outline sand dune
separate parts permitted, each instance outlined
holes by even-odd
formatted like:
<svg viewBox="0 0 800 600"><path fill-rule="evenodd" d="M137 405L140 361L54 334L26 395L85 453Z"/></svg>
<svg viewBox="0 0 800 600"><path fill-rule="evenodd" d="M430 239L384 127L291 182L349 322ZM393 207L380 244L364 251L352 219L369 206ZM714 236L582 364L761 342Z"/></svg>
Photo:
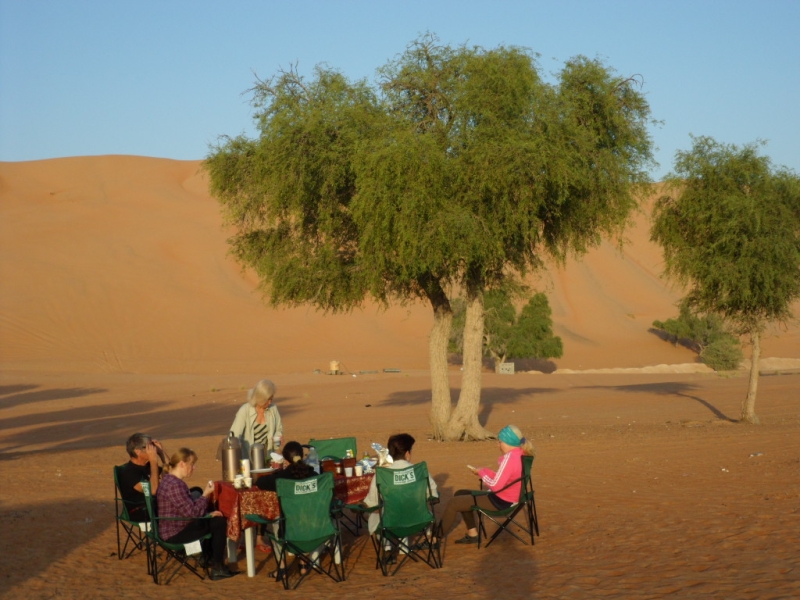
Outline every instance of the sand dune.
<svg viewBox="0 0 800 600"><path fill-rule="evenodd" d="M396 367L406 369L427 369L427 336L431 321L429 308L424 303L382 311L372 304L349 315L324 315L308 307L275 310L263 306L253 280L226 256L226 232L216 203L207 192L207 181L198 162L123 156L101 156L0 164L0 272L3 278L0 305L0 363L3 369L118 373L308 372L338 359L351 371ZM567 369L635 367L695 362L696 357L686 349L672 347L648 331L653 319L672 316L679 294L660 279L660 250L648 241L648 214L639 214L622 253L607 242L584 258L543 276L535 285L548 292L558 333L565 341L565 356L555 366ZM764 356L800 357L798 327L766 341Z"/></svg>
<svg viewBox="0 0 800 600"><path fill-rule="evenodd" d="M427 337L431 319L427 306L394 307L382 313L372 305L350 315L325 316L310 309L272 310L261 305L253 280L226 257L226 233L197 162L111 156L0 164L0 455L4 477L0 492L0 526L6 551L0 572L2 598L130 598L152 593L164 598L239 598L272 592L278 586L266 576L276 563L259 552L256 575L214 583L186 575L159 589L147 580L144 556L117 560L110 466L126 461L123 442L133 431L148 431L174 449L188 445L201 456L192 484L219 477L221 468L212 458L249 386L265 375L275 379L285 435L290 439L354 435L361 450L403 429L418 438L413 460L427 460L445 505L458 489L478 485L464 464L495 465L496 443L439 443L430 439ZM423 589L436 598L707 598L798 597L798 429L798 374L763 377L758 391L759 428L734 425L747 385L747 377L704 374L690 351L663 342L648 331L652 319L670 317L679 294L660 280L659 250L647 241L647 214L641 214L622 253L607 244L536 283L548 293L565 350L557 377L534 372L513 377L484 373L480 420L492 432L512 421L537 445L534 476L541 537L529 547L506 535L486 550L446 543L443 570L412 563L391 579L376 574L369 538L346 537L347 581L338 585L313 576L300 588L304 598L419 597ZM770 369L790 368L800 360L800 336L796 327L764 341ZM351 371L399 367L403 372L331 377L314 375L334 358ZM460 380L454 365L450 382L456 394ZM242 552L235 568L246 569Z"/></svg>

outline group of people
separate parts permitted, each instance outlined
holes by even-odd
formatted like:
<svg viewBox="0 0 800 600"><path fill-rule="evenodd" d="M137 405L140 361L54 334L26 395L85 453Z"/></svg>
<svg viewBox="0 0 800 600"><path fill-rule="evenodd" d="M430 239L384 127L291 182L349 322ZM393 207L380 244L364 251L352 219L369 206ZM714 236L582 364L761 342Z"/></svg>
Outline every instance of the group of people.
<svg viewBox="0 0 800 600"><path fill-rule="evenodd" d="M148 521L142 482L149 481L151 494L155 498L159 517L172 518L161 522L158 532L165 541L179 543L190 542L211 534L210 542L203 545L204 559L211 568L209 577L215 581L236 575L224 563L227 523L221 512L214 510L210 502L215 487L211 481L203 488L189 488L186 481L192 474L198 458L192 449L182 448L169 457L161 441L137 432L128 439L126 447L130 460L121 471L118 483L130 517L135 521ZM466 532L455 544L477 544L478 534L472 508L474 504L490 510L505 509L518 501L521 483L507 485L521 477L522 455L534 455L534 447L516 426L508 425L498 433L499 456L497 469L468 467L483 483L490 493L473 497L469 489L458 490L445 508L442 518L442 530L446 536L453 528L459 513L465 522ZM276 388L272 381L264 379L248 392L247 402L238 410L230 430L240 440L243 456L248 456L252 444L261 443L269 451L275 450L275 442L283 436L282 422L277 407L273 404ZM282 446L283 468L256 479L255 485L264 490L274 491L279 478L304 479L317 474L304 460L304 448L298 441L290 441ZM393 460L389 468L400 469L412 466L411 455L415 440L410 434L400 433L389 437L387 448ZM369 492L363 503L368 507L377 506L380 501L374 477ZM381 516L374 511L369 518L368 527L371 534L377 530ZM430 495L438 496L437 486L433 478L429 477Z"/></svg>
<svg viewBox="0 0 800 600"><path fill-rule="evenodd" d="M209 482L204 488L189 488L186 481L192 474L198 459L197 454L189 448L181 448L169 456L160 441L142 433L134 433L125 446L130 459L121 470L118 483L121 495L127 506L129 517L134 521L147 523L148 519L142 482L149 482L151 494L159 516L170 518L159 523L159 535L169 543L188 543L211 534L210 543L203 543L203 559L210 567L210 578L214 581L230 578L236 574L224 563L227 523L221 512L213 509L210 500L214 490L213 482ZM244 452L249 453L250 445L263 442L268 450L273 450L274 439L282 437L282 424L278 410L272 403L276 389L270 380L264 379L248 392L248 400L237 412L230 431L240 440ZM198 521L197 517L210 517Z"/></svg>

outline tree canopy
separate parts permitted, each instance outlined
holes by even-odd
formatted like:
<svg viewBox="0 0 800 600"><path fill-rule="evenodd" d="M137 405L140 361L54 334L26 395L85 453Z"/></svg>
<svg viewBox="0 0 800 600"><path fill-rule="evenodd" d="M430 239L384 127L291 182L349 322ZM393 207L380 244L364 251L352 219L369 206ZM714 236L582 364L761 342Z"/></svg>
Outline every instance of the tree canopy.
<svg viewBox="0 0 800 600"><path fill-rule="evenodd" d="M656 202L651 236L663 247L667 275L687 287L686 303L693 311L719 314L741 333L749 335L752 346L750 388L742 406L742 422L758 422L754 408L757 388L761 333L768 322L789 319L792 302L800 296L800 177L786 169L773 167L768 157L759 155L757 143L741 146L721 144L708 137L693 138L692 150L677 152L674 170L668 179L668 192Z"/></svg>
<svg viewBox="0 0 800 600"><path fill-rule="evenodd" d="M649 181L646 170L652 163L648 107L637 78L620 77L600 61L579 57L569 60L553 82L543 79L534 54L524 48L500 46L494 49L443 45L430 33L411 43L405 52L379 70L377 85L350 81L334 70L318 67L310 81L291 70L256 84L254 92L259 139L223 138L206 160L212 191L238 233L230 240L235 257L258 272L264 292L273 304L310 303L326 310L348 310L369 295L383 302L422 299L431 304L435 320L429 341L432 389L431 422L435 439L480 439L490 434L478 422L485 292L517 281L530 270L542 268L545 255L561 261L571 252L581 254L605 236L620 233L636 204L636 187ZM454 410L451 404L447 366L447 347L452 321L453 289L464 290L467 302L464 336L464 372L460 398Z"/></svg>

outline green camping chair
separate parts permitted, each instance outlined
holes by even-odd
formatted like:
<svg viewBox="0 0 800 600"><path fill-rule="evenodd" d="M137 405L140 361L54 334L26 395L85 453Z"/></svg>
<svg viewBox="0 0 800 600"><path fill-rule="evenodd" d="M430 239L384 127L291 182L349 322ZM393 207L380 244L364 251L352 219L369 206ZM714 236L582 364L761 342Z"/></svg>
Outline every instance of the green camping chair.
<svg viewBox="0 0 800 600"><path fill-rule="evenodd" d="M357 458L357 446L355 437L344 437L342 438L320 439L310 439L307 446L313 446L316 450L320 461L326 458L333 458L339 460L347 456L347 450L351 450L353 457Z"/></svg>
<svg viewBox="0 0 800 600"><path fill-rule="evenodd" d="M147 527L147 523L140 523L130 518L127 504L121 495L119 484L119 477L124 465L120 466L114 466L113 470L114 474L114 480L116 525L117 543L117 553L119 559L128 558L138 551L142 551L146 550L146 541L143 529Z"/></svg>
<svg viewBox="0 0 800 600"><path fill-rule="evenodd" d="M149 482L142 482L146 505L150 521L150 525L146 533L148 561L148 573L152 574L153 580L156 584L168 584L177 573L184 567L201 579L205 578L207 568L204 564L203 552L190 554L187 553L187 546L190 546L189 551L193 549L188 543L170 543L161 538L158 531L158 523L168 520L188 520L207 519L211 517L199 517L195 519L156 517L155 508ZM211 532L199 538L195 542L201 542L211 538Z"/></svg>
<svg viewBox="0 0 800 600"><path fill-rule="evenodd" d="M403 469L377 468L375 475L379 497L380 523L372 539L376 554L376 568L380 567L384 576L396 573L408 559L424 562L433 568L442 567L442 561L439 541L442 537L441 524L436 521L433 505L439 500L430 494L427 464L422 462Z"/></svg>
<svg viewBox="0 0 800 600"><path fill-rule="evenodd" d="M294 589L313 571L325 574L336 582L345 581L345 571L342 562L342 552L341 537L337 522L331 515L334 485L332 472L301 480L287 479L278 479L276 483L281 515L276 521L269 521L257 515L250 514L244 515L248 520L267 525L277 525L277 530L272 526L266 528L278 566L277 576L283 583L285 589ZM329 558L328 565L324 566L326 554Z"/></svg>
<svg viewBox="0 0 800 600"><path fill-rule="evenodd" d="M506 509L498 510L490 510L474 505L472 510L477 513L479 523L478 532L478 547L480 549L482 538L487 536L483 519L484 515L498 526L498 527L486 544L486 548L494 541L501 532L506 531L522 542L528 543L509 527L512 524L526 533L530 538L531 545L535 544L534 533L539 536L538 519L535 506L534 492L531 475L532 465L535 457L522 455L522 473L521 477L509 483L502 489L506 489L521 481L519 501ZM525 526L514 519L524 511L526 518ZM473 497L489 494L488 490L477 490L472 492ZM501 523L498 519L504 519Z"/></svg>
<svg viewBox="0 0 800 600"><path fill-rule="evenodd" d="M357 443L355 437L344 437L340 438L320 439L310 439L307 446L312 446L316 449L320 462L325 459L330 458L340 460L346 457L349 449L352 453L352 457L358 459L357 450ZM358 536L361 525L360 513L356 513L355 518L346 512L339 511L337 516L343 519L342 524L353 535Z"/></svg>

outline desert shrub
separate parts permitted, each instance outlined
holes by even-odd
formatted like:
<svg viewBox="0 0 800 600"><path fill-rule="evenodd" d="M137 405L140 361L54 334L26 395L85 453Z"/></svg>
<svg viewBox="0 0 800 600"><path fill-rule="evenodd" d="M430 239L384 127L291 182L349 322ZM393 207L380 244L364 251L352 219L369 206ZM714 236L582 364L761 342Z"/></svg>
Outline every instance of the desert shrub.
<svg viewBox="0 0 800 600"><path fill-rule="evenodd" d="M699 354L701 361L716 371L729 370L737 369L744 356L738 339L729 334L725 336L720 336L703 349Z"/></svg>
<svg viewBox="0 0 800 600"><path fill-rule="evenodd" d="M680 304L680 313L677 319L671 318L664 321L653 321L653 327L667 334L670 340L674 345L680 343L696 351L703 362L715 370L727 370L736 369L744 356L738 338L731 333L722 318L715 314L695 314L685 301Z"/></svg>

